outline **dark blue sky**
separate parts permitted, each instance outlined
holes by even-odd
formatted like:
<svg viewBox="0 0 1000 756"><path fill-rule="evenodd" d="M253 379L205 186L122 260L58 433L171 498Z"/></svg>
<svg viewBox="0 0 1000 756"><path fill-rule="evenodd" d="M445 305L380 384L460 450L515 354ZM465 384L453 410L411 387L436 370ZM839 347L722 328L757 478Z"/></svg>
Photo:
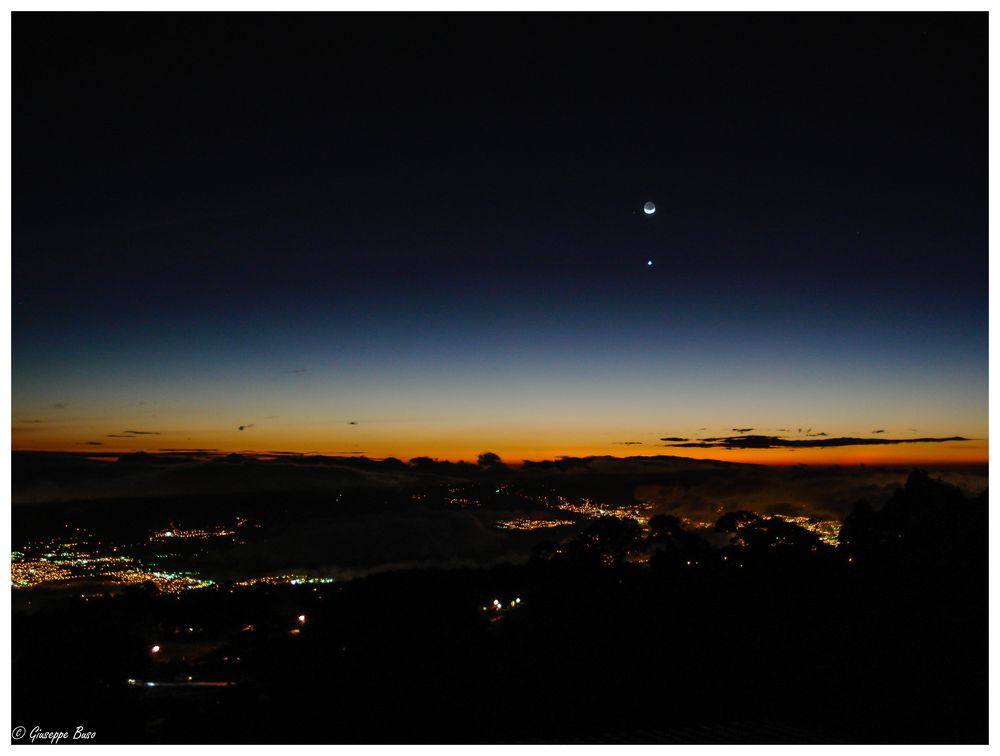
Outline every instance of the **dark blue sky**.
<svg viewBox="0 0 1000 756"><path fill-rule="evenodd" d="M272 437L342 446L340 422L354 414L412 423L364 440L384 453L417 454L421 440L446 455L507 423L494 446L600 448L622 433L663 433L668 427L792 422L779 409L813 426L845 418L843 432L864 432L871 411L885 407L885 424L985 437L987 325L987 23L985 14L619 15L88 15L14 14L14 202L13 311L15 420L41 419L62 446L119 424L118 404L160 403L159 422L163 432L204 434L218 445L245 415L293 418ZM640 213L649 198L659 207L653 218ZM58 402L75 411L44 414Z"/></svg>

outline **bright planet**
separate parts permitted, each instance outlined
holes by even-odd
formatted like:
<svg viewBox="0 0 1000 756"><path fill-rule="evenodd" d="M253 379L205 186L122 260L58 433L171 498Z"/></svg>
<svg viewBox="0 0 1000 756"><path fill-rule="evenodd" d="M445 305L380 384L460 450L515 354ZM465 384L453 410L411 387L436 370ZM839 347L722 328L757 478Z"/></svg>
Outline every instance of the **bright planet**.
<svg viewBox="0 0 1000 756"><path fill-rule="evenodd" d="M653 215L656 211L656 206L652 201L648 201L644 204L643 209L644 213L648 215Z"/></svg>

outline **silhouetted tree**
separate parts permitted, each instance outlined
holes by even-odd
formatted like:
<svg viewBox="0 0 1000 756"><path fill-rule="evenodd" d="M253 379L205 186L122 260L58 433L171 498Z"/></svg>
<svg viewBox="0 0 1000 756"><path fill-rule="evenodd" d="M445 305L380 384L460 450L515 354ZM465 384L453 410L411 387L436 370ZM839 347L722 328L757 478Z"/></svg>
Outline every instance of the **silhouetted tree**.
<svg viewBox="0 0 1000 756"><path fill-rule="evenodd" d="M841 526L839 533L838 540L841 547L849 556L857 557L861 555L867 555L875 546L878 539L875 514L871 504L866 500L859 500L853 505L852 512L846 517Z"/></svg>
<svg viewBox="0 0 1000 756"><path fill-rule="evenodd" d="M778 551L788 553L816 552L825 547L818 535L792 522L788 522L779 516L767 516L741 510L724 514L716 523L715 531L730 533L733 537L733 546L746 548L754 552Z"/></svg>
<svg viewBox="0 0 1000 756"><path fill-rule="evenodd" d="M492 452L484 452L478 456L477 463L481 468L490 469L504 469L506 466L498 455Z"/></svg>
<svg viewBox="0 0 1000 756"><path fill-rule="evenodd" d="M845 554L853 560L864 564L893 563L908 569L927 571L952 570L960 563L969 564L985 552L984 538L987 528L986 501L983 495L974 500L966 499L961 490L929 475L926 471L917 469L910 474L904 486L895 492L880 510L875 511L866 502L858 502L842 525L840 541Z"/></svg>
<svg viewBox="0 0 1000 756"><path fill-rule="evenodd" d="M742 528L746 526L755 524L760 520L760 516L755 513L744 510L736 510L738 511L727 512L719 518L714 527L717 532L736 533Z"/></svg>
<svg viewBox="0 0 1000 756"><path fill-rule="evenodd" d="M647 539L651 552L651 559L654 565L678 564L693 560L702 560L712 552L711 546L698 535L686 529L677 517L670 515L656 515L649 522L649 533Z"/></svg>
<svg viewBox="0 0 1000 756"><path fill-rule="evenodd" d="M611 565L623 562L631 551L635 549L642 534L641 528L636 520L629 518L621 518L605 515L594 520L580 535L579 541L590 550L601 555L603 563Z"/></svg>
<svg viewBox="0 0 1000 756"><path fill-rule="evenodd" d="M676 516L670 515L656 515L649 520L649 539L654 541L666 539L673 536L682 529L682 525L680 521Z"/></svg>

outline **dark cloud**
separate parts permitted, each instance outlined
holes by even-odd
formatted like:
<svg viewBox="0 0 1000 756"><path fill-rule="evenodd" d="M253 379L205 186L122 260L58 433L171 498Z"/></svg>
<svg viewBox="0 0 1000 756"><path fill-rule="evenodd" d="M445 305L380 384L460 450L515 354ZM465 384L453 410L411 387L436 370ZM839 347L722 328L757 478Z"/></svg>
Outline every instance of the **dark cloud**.
<svg viewBox="0 0 1000 756"><path fill-rule="evenodd" d="M957 436L944 438L881 439L843 437L833 438L818 438L826 433L812 435L809 439L788 439L776 436L756 435L744 435L703 439L699 442L683 443L668 443L664 445L680 448L760 449L781 448L788 449L901 444L916 443L930 443L950 441L967 441L971 439ZM668 442L672 439L660 439Z"/></svg>
<svg viewBox="0 0 1000 756"><path fill-rule="evenodd" d="M246 429L253 428L255 424L249 424L245 425L240 425L238 428L239 431L242 431Z"/></svg>
<svg viewBox="0 0 1000 756"><path fill-rule="evenodd" d="M64 409L71 405L67 402L58 402L60 403L55 403L52 405L50 405L54 408L59 409Z"/></svg>
<svg viewBox="0 0 1000 756"><path fill-rule="evenodd" d="M729 468L703 472L699 475L676 475L663 481L635 486L635 499L653 504L654 513L688 517L705 522L713 522L725 512L743 509L755 512L813 517L826 520L841 520L852 511L855 502L864 499L878 509L904 484L909 473L907 468L884 468L861 466L825 467L812 466L778 467L736 464ZM935 472L936 476L963 489L968 495L976 495L988 486L987 472L984 466L981 472L951 469Z"/></svg>
<svg viewBox="0 0 1000 756"><path fill-rule="evenodd" d="M60 502L143 498L256 494L307 495L367 490L380 501L386 493L386 509L376 512L336 503L337 496L323 497L330 502L320 527L293 520L269 542L233 555L235 571L246 566L321 568L332 565L353 569L384 569L386 565L484 563L524 553L525 542L509 540L492 527L502 512L489 508L429 512L400 494L428 487L439 489L484 481L491 473L476 465L442 462L427 466L408 465L396 460L318 456L298 457L274 455L268 460L239 455L195 457L196 452L112 454L95 450L77 453L15 452L12 456L12 498L15 506ZM502 470L504 480L527 491L558 491L570 496L586 496L618 506L649 505L649 514L670 514L710 523L727 511L744 510L842 520L860 498L879 508L904 483L910 471L904 467L828 466L774 467L663 455L659 456L565 458L532 462ZM934 474L975 496L988 486L986 466L948 467ZM531 538L553 538L549 530L531 531ZM100 454L118 458L119 462L91 461ZM561 516L552 510L536 509L545 516ZM277 547L300 544L301 551Z"/></svg>
<svg viewBox="0 0 1000 756"><path fill-rule="evenodd" d="M115 438L134 438L134 436L118 434L106 434L106 437Z"/></svg>
<svg viewBox="0 0 1000 756"><path fill-rule="evenodd" d="M644 443L640 441L624 441L620 442L611 442L615 445L641 445Z"/></svg>
<svg viewBox="0 0 1000 756"><path fill-rule="evenodd" d="M803 505L784 502L767 505L762 512L765 514L774 515L797 516L811 516L808 510Z"/></svg>
<svg viewBox="0 0 1000 756"><path fill-rule="evenodd" d="M487 526L473 513L457 510L433 510L415 507L405 511L387 511L369 514L346 513L324 519L292 524L277 537L239 545L219 557L215 565L206 565L218 574L223 571L237 577L252 571L264 573L285 572L318 572L343 578L394 569L431 566L450 567L527 559L531 538L499 532Z"/></svg>
<svg viewBox="0 0 1000 756"><path fill-rule="evenodd" d="M127 434L132 436L151 435L161 435L161 433L159 432L140 431L134 430L126 430L122 433Z"/></svg>
<svg viewBox="0 0 1000 756"><path fill-rule="evenodd" d="M15 455L20 473L12 474L15 502L57 501L130 498L152 496L163 497L197 495L331 491L346 487L395 488L420 479L361 457L342 459L331 457L280 458L269 461L247 456L189 452L116 454L120 463L86 468L86 474L78 478L67 477L66 471L80 461L71 455L54 456L50 454L26 452ZM24 473L25 469L37 470L37 476Z"/></svg>
<svg viewBox="0 0 1000 756"><path fill-rule="evenodd" d="M743 434L749 433L750 432L755 429L751 428L733 428L732 431L736 433Z"/></svg>
<svg viewBox="0 0 1000 756"><path fill-rule="evenodd" d="M880 434L885 432L884 429L879 429L871 431L872 434Z"/></svg>
<svg viewBox="0 0 1000 756"><path fill-rule="evenodd" d="M665 441L674 442L685 442L690 439L679 437L665 437L659 440Z"/></svg>

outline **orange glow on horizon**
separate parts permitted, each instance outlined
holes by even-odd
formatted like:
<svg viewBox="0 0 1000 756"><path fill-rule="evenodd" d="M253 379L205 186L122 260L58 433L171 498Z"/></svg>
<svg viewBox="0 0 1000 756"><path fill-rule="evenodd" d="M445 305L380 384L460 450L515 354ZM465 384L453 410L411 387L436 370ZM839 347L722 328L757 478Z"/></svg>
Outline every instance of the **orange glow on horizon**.
<svg viewBox="0 0 1000 756"><path fill-rule="evenodd" d="M474 462L478 454L488 451L496 452L507 464L518 465L525 461L555 460L561 457L641 457L670 456L704 460L774 466L827 466L831 465L902 466L988 464L988 440L976 439L965 442L941 442L788 449L738 449L670 447L653 443L630 446L613 445L576 445L558 446L553 444L438 442L413 450L385 441L357 444L358 449L350 449L351 444L325 445L313 444L295 448L286 443L261 444L259 437L254 444L243 445L202 443L182 445L161 440L135 439L135 444L68 445L55 439L42 440L35 437L20 442L15 438L12 444L12 451L38 451L86 454L105 456L145 451L151 453L191 453L199 449L218 455L233 453L264 456L273 451L340 457L362 456L375 459L393 457L405 460L423 456L447 462Z"/></svg>

